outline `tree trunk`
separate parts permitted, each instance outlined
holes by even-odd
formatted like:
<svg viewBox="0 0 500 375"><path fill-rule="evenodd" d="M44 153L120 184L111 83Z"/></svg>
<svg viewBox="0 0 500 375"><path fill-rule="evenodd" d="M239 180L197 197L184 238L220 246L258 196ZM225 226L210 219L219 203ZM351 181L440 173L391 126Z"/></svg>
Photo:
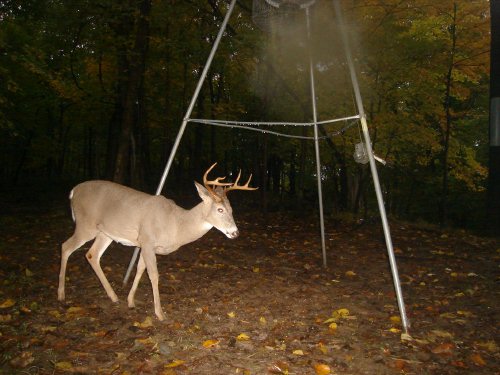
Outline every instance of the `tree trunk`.
<svg viewBox="0 0 500 375"><path fill-rule="evenodd" d="M490 132L489 165L488 192L487 197L487 221L490 234L497 235L500 227L500 0L490 0L491 38L490 81L490 124L489 128Z"/></svg>
<svg viewBox="0 0 500 375"><path fill-rule="evenodd" d="M115 165L113 180L119 182L125 182L130 176L131 156L131 142L134 128L138 122L138 108L145 105L145 103L140 102L143 98L145 66L145 62L148 49L149 25L149 18L151 11L151 0L142 0L139 5L138 17L135 21L137 26L136 31L134 45L131 51L127 54L128 62L127 64L128 70L120 73L125 74L124 86L121 109L122 111L121 128ZM124 25L133 22L132 13L124 16ZM131 5L128 10L133 13L134 9ZM133 168L142 168L142 166L136 164ZM137 158L137 163L141 163L141 158Z"/></svg>
<svg viewBox="0 0 500 375"><path fill-rule="evenodd" d="M454 3L452 24L450 29L451 35L451 41L452 43L450 53L450 58L447 75L446 76L446 83L444 103L445 115L446 113L445 124L442 136L443 147L442 156L442 180L441 195L439 205L439 220L441 227L445 226L448 215L447 210L449 189L448 180L449 174L448 169L449 144L452 124L451 107L451 94L452 76L454 65L454 59L456 47L456 22L457 4Z"/></svg>

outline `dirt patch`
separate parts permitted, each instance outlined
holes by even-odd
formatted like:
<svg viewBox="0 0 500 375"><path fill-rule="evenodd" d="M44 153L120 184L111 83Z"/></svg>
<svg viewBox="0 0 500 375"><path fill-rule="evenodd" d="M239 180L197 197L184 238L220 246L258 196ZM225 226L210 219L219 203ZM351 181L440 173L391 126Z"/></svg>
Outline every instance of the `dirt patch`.
<svg viewBox="0 0 500 375"><path fill-rule="evenodd" d="M170 255L158 257L161 299L168 321L160 323L154 316L151 287L145 276L138 290L135 309L128 309L125 302L129 286L122 287L122 280L133 249L113 244L100 261L120 300L118 304L111 303L80 249L69 259L65 304L57 301L60 243L72 234L73 226L66 211L58 210L43 215L26 213L1 217L0 372L7 374L61 374L65 373L142 374L491 374L499 372L498 330L499 296L498 284L499 244L494 240L475 237L464 232L447 233L394 223L391 228L407 311L411 324L410 337L401 336L401 325L380 223L327 227L328 268L323 269L316 219L296 221L285 215L268 216L267 224L255 214L244 217L236 213L241 235L237 240L229 240L214 230L198 241Z"/></svg>

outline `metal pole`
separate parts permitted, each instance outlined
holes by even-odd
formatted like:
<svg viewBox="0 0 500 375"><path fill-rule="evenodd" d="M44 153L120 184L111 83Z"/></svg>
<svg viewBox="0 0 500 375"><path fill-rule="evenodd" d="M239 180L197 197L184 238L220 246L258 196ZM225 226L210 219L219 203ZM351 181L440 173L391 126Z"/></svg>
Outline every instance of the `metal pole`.
<svg viewBox="0 0 500 375"><path fill-rule="evenodd" d="M409 322L406 313L394 251L388 222L381 189L375 162L369 133L358 82L351 54L344 22L341 12L340 2L337 0L333 0L334 5L337 18L349 68L356 101L360 117L366 150L369 157L369 162L373 180L381 218L383 226L383 230L393 278L394 287L396 292L397 300L404 332L408 334Z"/></svg>
<svg viewBox="0 0 500 375"><path fill-rule="evenodd" d="M312 107L313 112L314 132L315 153L316 159L317 186L318 192L319 207L320 223L321 239L323 262L323 267L327 266L324 219L321 174L321 167L319 143L318 127L317 118L316 97L315 90L314 69L312 55L310 48L309 49L309 63L310 83ZM307 34L310 47L310 16L309 7L305 9L306 14Z"/></svg>
<svg viewBox="0 0 500 375"><path fill-rule="evenodd" d="M158 195L161 193L175 156L184 132L204 82L206 78L207 74L219 45L224 32L237 0L232 0L229 6L228 10L222 23L218 34L200 77L194 93L189 106L184 117L182 124L176 138L163 173L155 194ZM124 278L123 285L127 284L132 269L137 259L140 248L136 247Z"/></svg>

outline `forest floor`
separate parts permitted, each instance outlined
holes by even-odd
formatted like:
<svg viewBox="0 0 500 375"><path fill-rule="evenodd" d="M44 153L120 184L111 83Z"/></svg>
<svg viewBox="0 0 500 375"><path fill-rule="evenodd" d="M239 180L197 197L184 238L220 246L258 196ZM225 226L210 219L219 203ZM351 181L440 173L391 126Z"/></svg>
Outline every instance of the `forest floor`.
<svg viewBox="0 0 500 375"><path fill-rule="evenodd" d="M258 214L235 213L241 236L231 241L214 229L206 236L170 255L158 257L161 299L168 320L162 323L155 318L150 284L145 275L138 290L136 309L127 309L126 298L129 286L122 288L122 280L133 249L113 243L100 262L121 301L115 304L110 301L81 251L75 252L69 260L65 303L57 301L60 244L72 234L73 226L68 209L60 207L47 210L10 210L0 216L0 373L5 374L232 374L371 374L500 374L499 329L499 272L500 246L497 240L477 237L462 231L440 231L435 228L391 221L391 229L407 312L411 323L409 335L403 334L380 222L360 224L327 223L328 268L323 268L316 218L294 218L283 213L268 215L266 220Z"/></svg>

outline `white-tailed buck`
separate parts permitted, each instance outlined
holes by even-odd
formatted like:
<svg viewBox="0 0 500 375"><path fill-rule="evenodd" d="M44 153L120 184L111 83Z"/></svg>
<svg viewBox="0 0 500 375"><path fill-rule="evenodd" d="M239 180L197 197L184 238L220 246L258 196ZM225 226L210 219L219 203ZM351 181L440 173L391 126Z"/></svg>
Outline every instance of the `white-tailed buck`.
<svg viewBox="0 0 500 375"><path fill-rule="evenodd" d="M128 307L135 307L134 296L141 277L146 268L152 285L155 313L159 320L166 319L161 306L158 285L159 278L155 254L165 255L173 252L183 245L199 239L214 226L231 239L238 237L239 233L233 218L231 206L226 194L232 190L256 190L249 186L251 175L246 184L238 186L241 170L234 183L221 182L225 177L219 177L211 181L207 180L208 173L214 168L216 162L205 173L203 177L204 186L194 182L202 202L189 210L179 207L171 200L159 195L151 195L108 181L90 181L77 185L70 193L72 213L76 225L74 233L62 246L58 293L58 300L65 300L65 277L68 258L76 250L90 240L96 239L85 255L111 300L116 303L118 298L103 272L100 265L100 258L113 240L124 245L141 247L141 251L135 278L128 296Z"/></svg>

